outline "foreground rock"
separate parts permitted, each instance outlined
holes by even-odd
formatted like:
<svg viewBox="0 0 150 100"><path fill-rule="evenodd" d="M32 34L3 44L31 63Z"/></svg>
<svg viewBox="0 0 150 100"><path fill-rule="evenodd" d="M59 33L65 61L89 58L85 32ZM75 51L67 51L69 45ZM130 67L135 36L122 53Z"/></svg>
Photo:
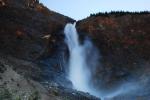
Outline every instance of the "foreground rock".
<svg viewBox="0 0 150 100"><path fill-rule="evenodd" d="M12 62L13 61L12 59L18 60L16 61L18 62L17 64L22 64L19 66L23 66L28 65L28 67L32 67L35 66L34 63L25 61L10 57L5 57L1 55L0 60L0 100L25 100L23 99L30 100L67 100L65 99L72 100L99 100L98 98L94 97L87 93L78 92L78 91L67 88L61 86L56 83L48 82L39 82L35 81L30 77L25 77L25 75L18 74L15 68L18 65L14 65L16 64ZM31 74L29 71L28 74Z"/></svg>

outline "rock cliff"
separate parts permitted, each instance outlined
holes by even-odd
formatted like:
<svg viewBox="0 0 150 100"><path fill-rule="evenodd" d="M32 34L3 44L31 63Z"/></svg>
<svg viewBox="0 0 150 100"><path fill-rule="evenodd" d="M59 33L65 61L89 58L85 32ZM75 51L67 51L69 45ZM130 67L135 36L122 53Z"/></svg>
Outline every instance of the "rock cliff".
<svg viewBox="0 0 150 100"><path fill-rule="evenodd" d="M75 20L50 10L47 8L37 0L0 0L0 100L23 100L21 99L37 100L99 100L98 98L94 97L87 93L83 93L72 89L72 85L70 81L66 78L67 70L66 66L68 59L68 50L66 45L64 42L64 37L63 30L65 25L69 22L74 22ZM96 14L84 19L77 22L77 27L81 40L87 36L90 37L93 42L96 46L100 52L101 57L99 60L100 64L96 68L96 70L93 74L93 78L92 82L100 91L106 90L110 91L122 84L132 81L141 84L144 88L141 95L146 99L150 90L149 86L150 80L149 81L150 73L150 51L150 13L148 12L135 13L123 12L113 12L104 14L102 13ZM121 100L116 98L113 100Z"/></svg>
<svg viewBox="0 0 150 100"><path fill-rule="evenodd" d="M145 88L149 89L147 87L149 83L150 82L148 77L150 76L149 72L150 68L150 36L150 13L148 12L137 12L133 13L127 12L112 12L110 13L104 13L94 14L87 18L80 21L78 21L77 25L78 31L81 35L82 38L84 34L85 35L88 35L93 41L95 45L96 45L100 52L101 59L99 60L100 64L100 65L97 66L96 73L94 73L95 83L93 83L98 85L101 90L106 89L111 91L112 87L117 87L121 84L122 84L134 81L136 83L140 83L140 81L143 87L145 85L144 90Z"/></svg>
<svg viewBox="0 0 150 100"><path fill-rule="evenodd" d="M30 100L64 100L68 99L72 100L83 99L89 100L93 99L94 100L98 99L88 94L69 89L71 86L71 82L66 78L65 61L68 57L64 58L67 53L67 47L64 42L64 38L63 31L65 25L69 22L74 22L74 20L70 18L53 11L51 11L42 4L37 0L0 0L0 100L25 100L23 99Z"/></svg>

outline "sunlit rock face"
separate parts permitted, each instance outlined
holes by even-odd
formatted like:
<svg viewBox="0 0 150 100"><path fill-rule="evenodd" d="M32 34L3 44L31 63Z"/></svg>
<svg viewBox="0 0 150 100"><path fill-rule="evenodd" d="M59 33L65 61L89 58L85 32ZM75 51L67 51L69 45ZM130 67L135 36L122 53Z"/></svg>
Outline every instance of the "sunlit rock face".
<svg viewBox="0 0 150 100"><path fill-rule="evenodd" d="M131 13L117 12L119 13L105 14L98 14L77 22L77 28L79 33L84 33L92 38L92 40L94 43L99 49L101 53L100 65L97 68L94 79L95 83L100 89L101 90L108 94L111 93L116 92L113 90L119 91L121 91L116 93L124 93L124 92L117 88L122 88L122 84L125 88L130 90L129 86L130 87L135 86L135 85L144 83L142 89L137 89L134 96L137 97L135 96L147 95L147 94L150 89L148 87L147 89L149 82L149 77L150 75L148 70L150 70L149 66L150 64L150 43L149 45L150 39L150 28L149 30L150 22L150 13L148 12L136 13ZM127 93L126 97L131 95ZM144 94L142 91L145 91Z"/></svg>

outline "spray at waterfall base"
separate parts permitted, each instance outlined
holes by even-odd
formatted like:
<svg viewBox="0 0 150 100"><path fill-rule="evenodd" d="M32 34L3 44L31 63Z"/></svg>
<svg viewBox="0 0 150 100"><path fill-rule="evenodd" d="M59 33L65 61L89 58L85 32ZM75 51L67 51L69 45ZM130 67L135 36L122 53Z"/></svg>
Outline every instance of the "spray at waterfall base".
<svg viewBox="0 0 150 100"><path fill-rule="evenodd" d="M90 93L90 94L95 96L101 98L102 100L107 98L107 100L114 100L111 98L117 97L115 96L123 95L127 96L128 95L135 96L137 93L137 91L142 91L143 87L137 88L141 85L140 84L139 82L128 82L120 84L117 88L113 89L112 91L108 90L97 90L95 86L94 87L92 81L93 73L99 63L100 55L100 54L97 48L94 46L89 38L86 38L84 39L82 45L79 40L79 35L76 29L76 24L67 24L64 30L65 36L65 41L68 47L69 51L69 56L68 67L69 65L68 79L72 82L74 90L75 89L81 91ZM134 98L130 98L129 96L129 100L131 100ZM131 94L130 92L135 92Z"/></svg>
<svg viewBox="0 0 150 100"><path fill-rule="evenodd" d="M91 70L92 66L94 68L98 62L98 52L89 39L84 40L82 45L81 43L80 45L79 38L79 37L75 27L76 24L67 24L64 31L65 35L66 36L65 41L68 47L70 55L69 62L69 70L68 77L69 79L72 83L75 89L80 90L78 91L88 92L93 95L97 96L99 95L92 85L91 81L92 75ZM94 53L92 52L95 51Z"/></svg>

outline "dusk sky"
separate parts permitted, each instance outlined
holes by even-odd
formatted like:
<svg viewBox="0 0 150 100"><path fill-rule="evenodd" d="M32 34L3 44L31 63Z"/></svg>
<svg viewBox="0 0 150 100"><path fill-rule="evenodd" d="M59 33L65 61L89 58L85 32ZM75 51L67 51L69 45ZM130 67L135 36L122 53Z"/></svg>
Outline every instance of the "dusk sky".
<svg viewBox="0 0 150 100"><path fill-rule="evenodd" d="M40 2L47 6L50 9L57 12L70 17L75 19L78 20L85 18L91 14L92 13L104 12L107 11L107 12L112 11L118 11L122 10L127 11L142 11L146 10L150 11L150 0L40 0Z"/></svg>

